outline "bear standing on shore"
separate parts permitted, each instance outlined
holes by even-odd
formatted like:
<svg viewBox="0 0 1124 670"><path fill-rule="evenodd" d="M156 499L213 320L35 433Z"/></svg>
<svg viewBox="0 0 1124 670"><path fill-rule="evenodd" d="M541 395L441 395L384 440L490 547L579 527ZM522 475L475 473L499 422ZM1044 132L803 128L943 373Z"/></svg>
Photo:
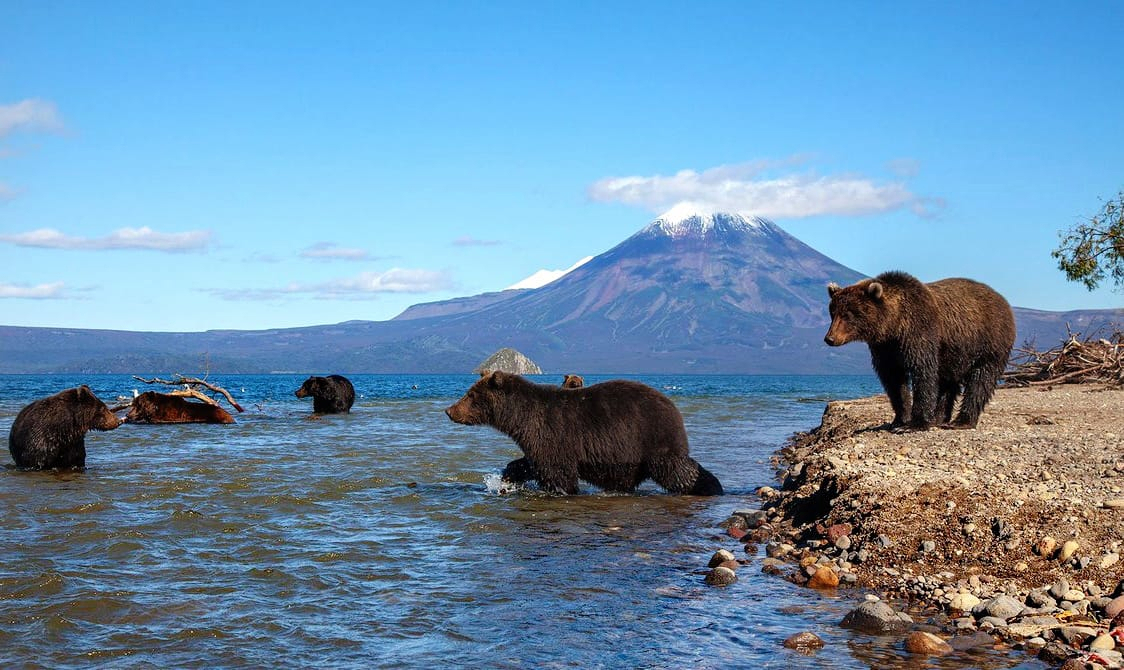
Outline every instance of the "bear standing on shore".
<svg viewBox="0 0 1124 670"><path fill-rule="evenodd" d="M60 469L85 467L85 453L84 434L91 429L103 431L116 429L122 422L85 384L30 403L20 411L11 427L9 438L9 449L17 467L38 470L56 468Z"/></svg>
<svg viewBox="0 0 1124 670"><path fill-rule="evenodd" d="M581 479L608 491L631 492L644 480L651 478L670 492L695 495L722 495L720 481L688 455L688 440L680 412L667 397L647 385L625 380L610 381L575 389L561 389L556 386L534 384L517 375L494 371L481 377L461 399L446 409L446 414L457 423L469 425L489 425L512 437L526 456L511 462L504 471L504 479L517 482L535 479L543 490L560 493L576 494Z"/></svg>
<svg viewBox="0 0 1124 670"><path fill-rule="evenodd" d="M854 341L866 342L870 348L873 366L888 396L894 412L892 427L925 430L940 421L952 428L974 428L1008 362L1016 335L1014 316L1005 298L986 285L969 279L951 278L925 284L908 274L894 271L844 287L829 285L831 325L824 339L829 346L839 346ZM952 421L953 408L962 390L963 396L956 420Z"/></svg>
<svg viewBox="0 0 1124 670"><path fill-rule="evenodd" d="M295 393L297 398L313 397L313 409L316 414L349 413L355 398L354 387L348 379L340 375L332 375L325 377L310 376Z"/></svg>
<svg viewBox="0 0 1124 670"><path fill-rule="evenodd" d="M215 405L199 402L192 402L180 397L148 391L133 399L131 408L125 418L125 423L146 424L190 423L231 424L235 422L233 417L224 409Z"/></svg>

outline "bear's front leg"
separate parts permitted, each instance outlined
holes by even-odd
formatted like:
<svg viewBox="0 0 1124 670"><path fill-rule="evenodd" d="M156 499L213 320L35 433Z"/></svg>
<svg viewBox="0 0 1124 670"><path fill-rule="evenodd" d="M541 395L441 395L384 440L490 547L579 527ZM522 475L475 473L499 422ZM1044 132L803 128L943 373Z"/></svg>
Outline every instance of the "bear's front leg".
<svg viewBox="0 0 1124 670"><path fill-rule="evenodd" d="M505 467L501 475L502 479L509 482L517 484L521 484L527 481L537 479L537 475L533 466L527 458L521 458L512 461Z"/></svg>

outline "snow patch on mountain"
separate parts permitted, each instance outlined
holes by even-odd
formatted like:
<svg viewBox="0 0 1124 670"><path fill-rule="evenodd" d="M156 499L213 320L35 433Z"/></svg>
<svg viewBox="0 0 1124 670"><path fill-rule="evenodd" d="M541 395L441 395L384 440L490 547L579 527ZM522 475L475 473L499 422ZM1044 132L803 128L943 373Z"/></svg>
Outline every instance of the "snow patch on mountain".
<svg viewBox="0 0 1124 670"><path fill-rule="evenodd" d="M729 212L721 212L696 203L682 202L658 217L646 228L646 232L657 232L676 238L702 235L719 226L729 229L740 229L747 232L765 230L771 225L766 219Z"/></svg>
<svg viewBox="0 0 1124 670"><path fill-rule="evenodd" d="M539 288L556 280L592 260L593 256L586 256L565 270L556 270L540 269L533 274L514 284L505 288L504 290L519 289L528 289Z"/></svg>

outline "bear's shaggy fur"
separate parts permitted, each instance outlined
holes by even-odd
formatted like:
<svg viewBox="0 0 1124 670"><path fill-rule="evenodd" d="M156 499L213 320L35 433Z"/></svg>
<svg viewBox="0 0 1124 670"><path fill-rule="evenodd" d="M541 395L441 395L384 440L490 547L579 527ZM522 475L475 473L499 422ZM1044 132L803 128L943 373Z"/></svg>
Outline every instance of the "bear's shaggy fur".
<svg viewBox="0 0 1124 670"><path fill-rule="evenodd" d="M987 285L965 278L949 278L926 284L905 273L893 271L844 287L829 285L831 325L824 339L828 345L839 346L856 340L868 343L874 368L888 396L894 412L893 428L927 429L939 421L952 428L974 428L1006 365L1016 337L1014 315L1006 300ZM957 418L952 422L953 410L959 393L964 392Z"/></svg>
<svg viewBox="0 0 1124 670"><path fill-rule="evenodd" d="M85 384L30 403L20 411L11 427L9 438L9 449L17 467L38 470L56 468L60 469L85 467L85 453L84 434L91 429L103 431L116 429L122 422Z"/></svg>
<svg viewBox="0 0 1124 670"><path fill-rule="evenodd" d="M584 378L580 376L571 374L564 375L564 380L561 387L570 389L575 388L580 388L584 386Z"/></svg>
<svg viewBox="0 0 1124 670"><path fill-rule="evenodd" d="M296 397L301 398L312 396L314 412L318 414L349 413L354 402L355 394L353 385L348 379L340 375L331 375L326 377L310 376L295 393Z"/></svg>
<svg viewBox="0 0 1124 670"><path fill-rule="evenodd" d="M125 418L125 423L147 424L192 423L231 424L235 422L229 412L218 406L205 403L188 401L181 397L148 391L134 398L130 410Z"/></svg>
<svg viewBox="0 0 1124 670"><path fill-rule="evenodd" d="M688 440L680 412L666 396L646 385L622 379L574 389L534 384L517 375L493 371L476 382L461 399L445 410L454 422L470 425L490 425L512 437L526 456L509 463L502 476L511 482L537 480L542 489L558 493L577 494L579 479L609 491L632 492L643 480L651 478L670 492L695 495L720 495L723 491L718 479L688 455Z"/></svg>

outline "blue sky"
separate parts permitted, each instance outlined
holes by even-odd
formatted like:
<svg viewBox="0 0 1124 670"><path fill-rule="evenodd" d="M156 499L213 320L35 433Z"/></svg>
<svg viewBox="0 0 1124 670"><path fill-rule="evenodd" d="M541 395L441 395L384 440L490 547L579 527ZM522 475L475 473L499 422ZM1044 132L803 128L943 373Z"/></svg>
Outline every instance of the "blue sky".
<svg viewBox="0 0 1124 670"><path fill-rule="evenodd" d="M1124 53L1116 46L1124 27L1123 3L809 3L786 9L775 3L442 2L438 3L151 3L7 2L0 9L0 324L150 330L254 329L390 318L411 304L505 288L541 269L560 269L608 249L678 202L767 215L808 244L864 274L902 268L927 281L963 275L990 283L1016 305L1050 310L1120 307L1124 296L1108 287L1092 292L1066 281L1050 256L1060 231L1093 214L1124 185Z"/></svg>

